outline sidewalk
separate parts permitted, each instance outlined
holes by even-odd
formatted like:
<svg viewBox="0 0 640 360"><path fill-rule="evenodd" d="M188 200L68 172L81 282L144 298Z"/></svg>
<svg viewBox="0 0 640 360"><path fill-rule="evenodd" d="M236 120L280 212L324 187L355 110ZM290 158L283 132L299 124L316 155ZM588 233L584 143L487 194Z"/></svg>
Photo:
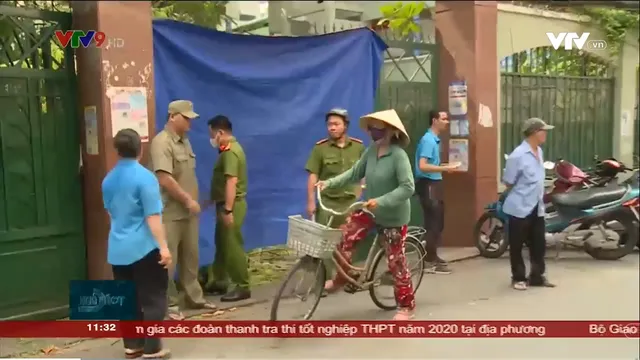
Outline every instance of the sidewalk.
<svg viewBox="0 0 640 360"><path fill-rule="evenodd" d="M76 347L81 343L84 348L103 345L107 342L116 343L119 339L95 339L83 338L68 339L54 338L52 339L0 339L0 358L15 357L37 357L52 356L62 350ZM207 299L218 306L218 311L204 310L187 310L183 312L187 319L194 320L214 320L225 315L230 312L240 311L244 308L270 303L280 284L280 280L275 282L252 288L252 298L234 303L226 303L220 302L220 296L208 296ZM457 262L480 256L476 248L441 248L441 257L448 262Z"/></svg>
<svg viewBox="0 0 640 360"><path fill-rule="evenodd" d="M555 289L533 288L525 292L513 290L510 286L508 258L489 260L479 258L454 264L452 275L428 275L416 296L416 320L469 320L481 322L489 320L621 320L638 319L638 297L640 293L638 275L639 259L637 253L612 263L596 261L582 252L562 252L561 261L549 261L548 270L552 280L559 286ZM584 359L599 358L632 359L638 356L638 339L550 339L494 339L472 338L446 339L279 339L202 337L187 339L166 338L166 347L172 350L174 359L302 359L311 357L329 359L423 359L427 358L486 359L546 358ZM380 310L371 301L368 293L352 294L341 292L323 299L314 316L314 320L389 320L394 313ZM94 341L86 341L65 351L50 354L49 358L73 358L94 359L117 358L122 357L122 342L117 339L102 339ZM215 321L233 321L268 319L270 311L270 302L221 314Z"/></svg>

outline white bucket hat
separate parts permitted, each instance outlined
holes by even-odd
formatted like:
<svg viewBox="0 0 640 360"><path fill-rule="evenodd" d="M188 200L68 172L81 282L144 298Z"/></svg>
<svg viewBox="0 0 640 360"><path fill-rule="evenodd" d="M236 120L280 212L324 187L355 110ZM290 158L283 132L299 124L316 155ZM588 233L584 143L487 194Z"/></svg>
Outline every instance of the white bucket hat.
<svg viewBox="0 0 640 360"><path fill-rule="evenodd" d="M361 128L367 132L367 121L370 119L374 119L382 121L398 130L399 134L400 146L405 147L409 144L410 140L409 136L403 124L398 115L394 109L390 109L377 112L362 116L359 123Z"/></svg>

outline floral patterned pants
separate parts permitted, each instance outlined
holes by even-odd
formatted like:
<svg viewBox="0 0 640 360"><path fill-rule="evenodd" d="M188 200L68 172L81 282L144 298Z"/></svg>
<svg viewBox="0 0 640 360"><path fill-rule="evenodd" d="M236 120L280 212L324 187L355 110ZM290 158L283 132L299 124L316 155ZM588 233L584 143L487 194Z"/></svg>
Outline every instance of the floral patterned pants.
<svg viewBox="0 0 640 360"><path fill-rule="evenodd" d="M400 308L412 310L415 308L415 301L410 272L407 265L404 245L407 232L407 225L395 228L378 228L378 238L386 253L389 269L394 278L395 282L394 290L397 303ZM346 223L341 228L343 236L341 241L338 246L338 250L345 260L350 264L352 260L353 252L355 246L359 241L363 240L372 228L376 225L373 218L363 211L357 211L348 217ZM339 272L334 281L335 286L341 286L348 282ZM349 273L345 264L340 264L345 273Z"/></svg>

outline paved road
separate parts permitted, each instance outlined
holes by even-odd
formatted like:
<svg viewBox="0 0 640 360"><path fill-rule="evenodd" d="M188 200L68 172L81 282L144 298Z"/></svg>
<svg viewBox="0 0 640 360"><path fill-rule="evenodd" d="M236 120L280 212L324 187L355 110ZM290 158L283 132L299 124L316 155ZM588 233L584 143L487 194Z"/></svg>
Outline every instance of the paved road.
<svg viewBox="0 0 640 360"><path fill-rule="evenodd" d="M450 275L426 275L417 297L418 308L417 319L424 320L438 319L483 320L587 320L591 319L610 320L638 320L640 299L639 259L637 253L619 261L611 262L596 261L581 254L565 254L559 261L550 260L548 264L550 278L559 285L554 289L531 289L525 292L513 291L509 286L507 259L477 259L455 264L455 273ZM351 358L379 359L384 358L464 358L487 359L510 358L580 358L636 359L640 354L639 341L629 339L367 339L287 339L283 340L265 339L167 339L167 346L173 350L174 358L185 359L259 358L264 359L324 358L328 359ZM370 301L367 292L354 295L340 294L324 299L315 317L319 320L343 319L389 319L393 314L379 311ZM109 339L84 343L57 356L60 357L104 358L121 356L121 344ZM219 319L268 319L268 304L227 313Z"/></svg>

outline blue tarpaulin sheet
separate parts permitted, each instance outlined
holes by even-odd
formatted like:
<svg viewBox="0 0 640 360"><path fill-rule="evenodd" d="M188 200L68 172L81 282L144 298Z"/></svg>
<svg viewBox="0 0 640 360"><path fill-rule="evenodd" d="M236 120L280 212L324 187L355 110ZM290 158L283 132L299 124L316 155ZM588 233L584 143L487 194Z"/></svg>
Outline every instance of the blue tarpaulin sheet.
<svg viewBox="0 0 640 360"><path fill-rule="evenodd" d="M165 125L168 102L179 99L191 100L200 118L194 121L189 136L196 154L197 172L201 201L208 196L213 166L218 155L209 142L207 120L218 114L225 114L232 121L234 134L245 150L248 164L248 211L243 229L246 250L281 244L286 241L288 215L303 214L306 204L306 174L304 167L313 145L327 134L323 115L333 107L346 108L354 121L349 131L350 135L364 139L364 135L357 125L357 118L374 110L375 94L386 45L376 34L366 28L313 37L270 37L241 35L215 31L188 24L166 20L158 20L153 22L153 37L156 113L156 131L161 131ZM215 223L213 210L209 209L200 216L200 265L212 263L215 248L213 236Z"/></svg>

